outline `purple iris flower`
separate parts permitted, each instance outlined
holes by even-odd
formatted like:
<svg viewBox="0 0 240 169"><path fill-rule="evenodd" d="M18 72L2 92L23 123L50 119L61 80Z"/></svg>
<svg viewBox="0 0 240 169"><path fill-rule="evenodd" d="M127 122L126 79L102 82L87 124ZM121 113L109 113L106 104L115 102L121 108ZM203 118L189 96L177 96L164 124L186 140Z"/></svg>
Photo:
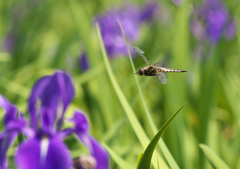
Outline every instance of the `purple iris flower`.
<svg viewBox="0 0 240 169"><path fill-rule="evenodd" d="M230 39L234 37L236 33L235 23L234 22L230 16L226 7L224 3L220 0L206 0L203 5L199 8L194 8L192 19L190 23L190 29L193 35L199 40L205 40L209 39L214 44L218 43L220 39L224 36L228 39Z"/></svg>
<svg viewBox="0 0 240 169"><path fill-rule="evenodd" d="M103 40L107 53L109 57L114 57L118 56L122 54L127 55L127 51L121 31L119 26L117 22L117 18L121 23L123 28L126 36L128 40L132 42L136 41L139 37L139 34L140 26L143 22L150 21L151 21L154 16L154 14L158 8L156 1L151 3L148 3L142 8L132 5L128 5L124 6L123 10L117 9L109 11L105 14L99 15L95 18L95 22L99 23ZM131 51L129 51L133 54L134 53L132 49L130 46Z"/></svg>
<svg viewBox="0 0 240 169"><path fill-rule="evenodd" d="M19 133L23 133L26 137L26 140L22 142L19 146L15 156L16 165L22 169L51 169L55 168L62 169L69 169L73 167L72 159L68 147L64 144L63 139L71 134L75 134L79 140L88 148L90 154L96 161L96 169L107 169L109 164L109 158L107 153L103 148L89 133L89 127L87 119L84 113L79 110L75 110L74 115L69 121L69 122L73 123L74 127L62 130L62 126L64 118L64 115L68 106L74 98L74 87L70 76L65 72L61 71L57 71L54 75L42 77L34 86L28 101L28 108L31 120L30 119L29 125L21 113L18 112L17 108L6 99L0 95L0 105L5 111L4 121L5 129L0 135L0 168L3 169L7 168L7 163L6 154L7 150Z"/></svg>

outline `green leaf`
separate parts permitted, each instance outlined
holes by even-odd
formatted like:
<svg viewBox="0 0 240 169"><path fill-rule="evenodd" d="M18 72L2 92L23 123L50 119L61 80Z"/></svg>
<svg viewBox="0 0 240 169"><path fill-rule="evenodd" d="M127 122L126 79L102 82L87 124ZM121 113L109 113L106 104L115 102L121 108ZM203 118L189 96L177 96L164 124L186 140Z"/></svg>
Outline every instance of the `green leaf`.
<svg viewBox="0 0 240 169"><path fill-rule="evenodd" d="M11 60L12 59L10 55L11 54L0 52L0 63L3 62L7 62Z"/></svg>
<svg viewBox="0 0 240 169"><path fill-rule="evenodd" d="M137 168L138 169L150 169L150 164L152 156L152 155L157 144L159 140L165 131L168 127L169 125L175 117L177 115L187 102L179 108L177 112L174 113L171 117L162 127L155 136L149 144L147 148L146 148L144 152Z"/></svg>
<svg viewBox="0 0 240 169"><path fill-rule="evenodd" d="M97 23L97 31L100 42L100 45L103 57L107 72L109 76L110 80L122 106L131 125L139 141L144 149L145 149L150 141L142 127L126 98L118 84L111 68L106 52L102 39L99 27ZM157 168L158 166L157 159L159 160L162 165L161 168L163 169L168 167L166 163L157 152L153 154L153 158L152 162L154 167Z"/></svg>
<svg viewBox="0 0 240 169"><path fill-rule="evenodd" d="M206 145L202 144L199 145L199 146L203 151L205 155L207 158L215 168L220 169L230 169L230 167L215 153L211 148Z"/></svg>
<svg viewBox="0 0 240 169"><path fill-rule="evenodd" d="M133 169L134 167L122 159L118 154L105 144L103 142L102 144L107 150L113 159L118 165L120 168L127 169Z"/></svg>
<svg viewBox="0 0 240 169"><path fill-rule="evenodd" d="M145 114L147 118L151 128L154 134L156 134L158 131L150 115L150 113L148 109L142 93L142 92L137 76L135 74L135 67L133 63L133 62L129 48L128 43L125 36L124 31L120 22L118 20L118 23L121 29L123 37L124 38L128 53L130 61L132 68L133 74L135 78L136 83L139 93L141 100L145 110ZM179 167L178 165L172 156L170 152L165 144L165 143L162 138L159 142L159 145L167 161L172 169L179 169ZM144 54L144 51L136 47L134 47L137 53L143 57L146 57L142 54Z"/></svg>
<svg viewBox="0 0 240 169"><path fill-rule="evenodd" d="M142 158L143 154L142 152L141 152L138 157L137 162L137 166L138 166Z"/></svg>
<svg viewBox="0 0 240 169"><path fill-rule="evenodd" d="M108 131L102 136L101 141L102 142L106 143L110 141L108 140L110 140L119 134L119 132L118 132L123 125L126 120L126 119L125 115L124 117L119 119L115 122L114 123Z"/></svg>
<svg viewBox="0 0 240 169"><path fill-rule="evenodd" d="M5 90L9 91L24 98L27 98L29 93L30 93L30 90L29 89L14 81L9 80L5 78L1 78L1 81L0 86L4 88L5 88Z"/></svg>

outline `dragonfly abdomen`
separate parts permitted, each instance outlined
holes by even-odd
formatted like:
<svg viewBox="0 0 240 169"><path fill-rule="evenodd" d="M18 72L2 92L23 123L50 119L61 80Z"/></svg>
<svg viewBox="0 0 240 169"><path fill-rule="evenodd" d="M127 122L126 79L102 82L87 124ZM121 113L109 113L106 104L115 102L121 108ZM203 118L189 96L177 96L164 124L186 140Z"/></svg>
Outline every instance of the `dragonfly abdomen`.
<svg viewBox="0 0 240 169"><path fill-rule="evenodd" d="M187 72L187 71L179 69L172 69L164 68L160 67L162 68L158 68L159 71L164 73L175 72Z"/></svg>

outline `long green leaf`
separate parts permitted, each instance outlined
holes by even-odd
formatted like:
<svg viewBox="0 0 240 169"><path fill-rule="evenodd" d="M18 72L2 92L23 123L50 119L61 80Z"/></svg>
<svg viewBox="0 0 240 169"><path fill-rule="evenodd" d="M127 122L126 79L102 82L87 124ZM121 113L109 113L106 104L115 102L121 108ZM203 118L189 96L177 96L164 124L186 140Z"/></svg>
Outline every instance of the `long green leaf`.
<svg viewBox="0 0 240 169"><path fill-rule="evenodd" d="M172 115L170 119L166 122L155 136L149 144L145 151L144 152L137 168L138 169L150 169L150 164L152 156L152 155L157 144L159 140L165 131L168 127L169 125L176 116L184 106L186 103L180 107L177 112Z"/></svg>
<svg viewBox="0 0 240 169"><path fill-rule="evenodd" d="M130 123L142 146L145 149L150 141L143 129L134 113L125 96L121 90L114 76L111 68L110 65L102 39L99 26L97 24L97 31L100 42L100 45L103 57L107 72L109 76L111 82L118 97L121 104L124 109ZM162 165L161 167L164 169L164 168L168 168L168 167L165 161L161 158L159 154L158 153L159 158L154 152L152 163L156 169L158 165L157 160L158 158L159 160Z"/></svg>
<svg viewBox="0 0 240 169"><path fill-rule="evenodd" d="M118 165L120 167L123 169L133 169L134 167L125 161L114 151L104 143L101 144L107 149L107 150L113 159Z"/></svg>
<svg viewBox="0 0 240 169"><path fill-rule="evenodd" d="M145 110L145 113L150 124L152 130L155 135L158 131L151 117L145 101L143 96L142 92L137 76L134 75L136 83L139 93L141 100ZM158 142L161 149L169 164L172 169L179 169L179 167L174 159L171 154L164 142L163 139L160 139L159 142ZM124 38L128 53L130 61L132 68L133 74L135 74L135 67L133 63L133 62L129 48L128 43L126 39L124 31L120 22L118 21L120 27L122 32L122 34ZM144 53L143 50L142 52Z"/></svg>
<svg viewBox="0 0 240 169"><path fill-rule="evenodd" d="M207 158L215 168L220 169L230 169L230 167L215 153L211 148L206 145L202 144L199 145L199 146L202 150Z"/></svg>

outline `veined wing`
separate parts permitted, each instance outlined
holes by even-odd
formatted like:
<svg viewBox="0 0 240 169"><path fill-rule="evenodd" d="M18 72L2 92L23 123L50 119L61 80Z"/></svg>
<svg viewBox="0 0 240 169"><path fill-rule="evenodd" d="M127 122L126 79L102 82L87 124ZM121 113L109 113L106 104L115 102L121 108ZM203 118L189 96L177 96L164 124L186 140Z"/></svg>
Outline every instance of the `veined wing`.
<svg viewBox="0 0 240 169"><path fill-rule="evenodd" d="M141 49L137 47L133 47L134 51L140 55L143 55L145 52L141 50Z"/></svg>
<svg viewBox="0 0 240 169"><path fill-rule="evenodd" d="M156 67L161 67L163 65L161 61L158 61L160 62L156 62L155 64L152 65Z"/></svg>
<svg viewBox="0 0 240 169"><path fill-rule="evenodd" d="M133 47L134 51L141 56L144 61L149 65L151 65L151 64L143 54L144 54L144 50L143 52L140 48L136 47Z"/></svg>
<svg viewBox="0 0 240 169"><path fill-rule="evenodd" d="M159 73L157 74L159 79L161 82L161 83L166 84L167 82L167 80L165 74L161 72L157 72Z"/></svg>

